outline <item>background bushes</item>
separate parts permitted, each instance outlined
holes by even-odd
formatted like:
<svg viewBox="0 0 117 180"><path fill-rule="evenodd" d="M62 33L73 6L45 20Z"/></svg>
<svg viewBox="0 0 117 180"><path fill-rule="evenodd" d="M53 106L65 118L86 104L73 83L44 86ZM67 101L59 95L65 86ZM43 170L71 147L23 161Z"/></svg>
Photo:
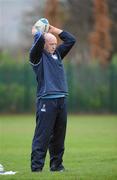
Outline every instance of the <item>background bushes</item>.
<svg viewBox="0 0 117 180"><path fill-rule="evenodd" d="M113 113L117 113L117 69L116 60L114 60L113 63L106 67L102 67L97 64L79 64L78 66L71 64L67 62L65 65L69 90L68 103L68 108L69 112L73 112L94 113L106 112ZM26 61L18 63L14 61L7 57L4 61L1 61L0 66L0 112L9 113L9 112L13 113L22 112L33 112L35 108L36 83L35 77L30 64Z"/></svg>

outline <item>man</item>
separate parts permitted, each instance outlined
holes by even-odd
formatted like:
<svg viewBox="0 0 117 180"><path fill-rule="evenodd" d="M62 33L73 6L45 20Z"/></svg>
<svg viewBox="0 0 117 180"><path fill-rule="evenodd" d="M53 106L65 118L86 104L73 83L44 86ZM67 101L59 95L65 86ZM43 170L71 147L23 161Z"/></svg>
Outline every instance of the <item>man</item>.
<svg viewBox="0 0 117 180"><path fill-rule="evenodd" d="M31 63L36 76L37 84L37 93L36 116L36 126L33 140L32 145L31 162L31 166L32 172L39 172L43 170L47 149L49 149L50 156L50 171L65 171L64 167L62 163L63 161L64 147L64 143L66 131L67 118L66 97L68 93L67 86L62 60L67 54L75 43L75 37L69 33L50 25L48 33L42 34L41 32L37 32L34 36L34 42L30 51L30 63ZM57 38L52 34L56 34L63 42L61 45L57 46ZM32 32L34 34L36 29L33 27Z"/></svg>

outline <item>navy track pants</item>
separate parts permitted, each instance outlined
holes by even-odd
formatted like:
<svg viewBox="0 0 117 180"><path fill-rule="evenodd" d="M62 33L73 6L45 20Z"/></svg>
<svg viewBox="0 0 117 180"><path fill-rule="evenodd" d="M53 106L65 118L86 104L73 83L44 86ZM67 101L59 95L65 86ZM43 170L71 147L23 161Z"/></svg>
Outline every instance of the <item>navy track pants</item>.
<svg viewBox="0 0 117 180"><path fill-rule="evenodd" d="M62 159L64 152L64 143L66 131L67 119L67 112L66 97L61 97L63 98L43 99L37 101L36 123L36 126L34 135L32 143L31 163L31 167L32 171L37 171L43 168L47 151L49 147L50 159L50 167L54 166L53 165L57 167L62 164Z"/></svg>

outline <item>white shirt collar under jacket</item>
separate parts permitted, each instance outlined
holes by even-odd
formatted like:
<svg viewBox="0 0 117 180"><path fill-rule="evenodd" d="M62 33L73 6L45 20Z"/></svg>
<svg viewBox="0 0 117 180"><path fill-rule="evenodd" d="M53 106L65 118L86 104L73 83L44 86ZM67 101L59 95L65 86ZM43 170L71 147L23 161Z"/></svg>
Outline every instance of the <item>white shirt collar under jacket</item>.
<svg viewBox="0 0 117 180"><path fill-rule="evenodd" d="M57 60L58 58L56 54L53 54L51 55L53 59Z"/></svg>

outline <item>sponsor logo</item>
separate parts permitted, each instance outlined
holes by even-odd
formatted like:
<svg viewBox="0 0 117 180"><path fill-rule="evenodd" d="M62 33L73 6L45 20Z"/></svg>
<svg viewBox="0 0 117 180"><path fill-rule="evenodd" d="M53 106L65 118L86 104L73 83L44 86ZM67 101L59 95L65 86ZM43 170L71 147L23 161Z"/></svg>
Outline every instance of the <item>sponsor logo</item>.
<svg viewBox="0 0 117 180"><path fill-rule="evenodd" d="M46 112L46 105L44 103L41 109L41 112Z"/></svg>

